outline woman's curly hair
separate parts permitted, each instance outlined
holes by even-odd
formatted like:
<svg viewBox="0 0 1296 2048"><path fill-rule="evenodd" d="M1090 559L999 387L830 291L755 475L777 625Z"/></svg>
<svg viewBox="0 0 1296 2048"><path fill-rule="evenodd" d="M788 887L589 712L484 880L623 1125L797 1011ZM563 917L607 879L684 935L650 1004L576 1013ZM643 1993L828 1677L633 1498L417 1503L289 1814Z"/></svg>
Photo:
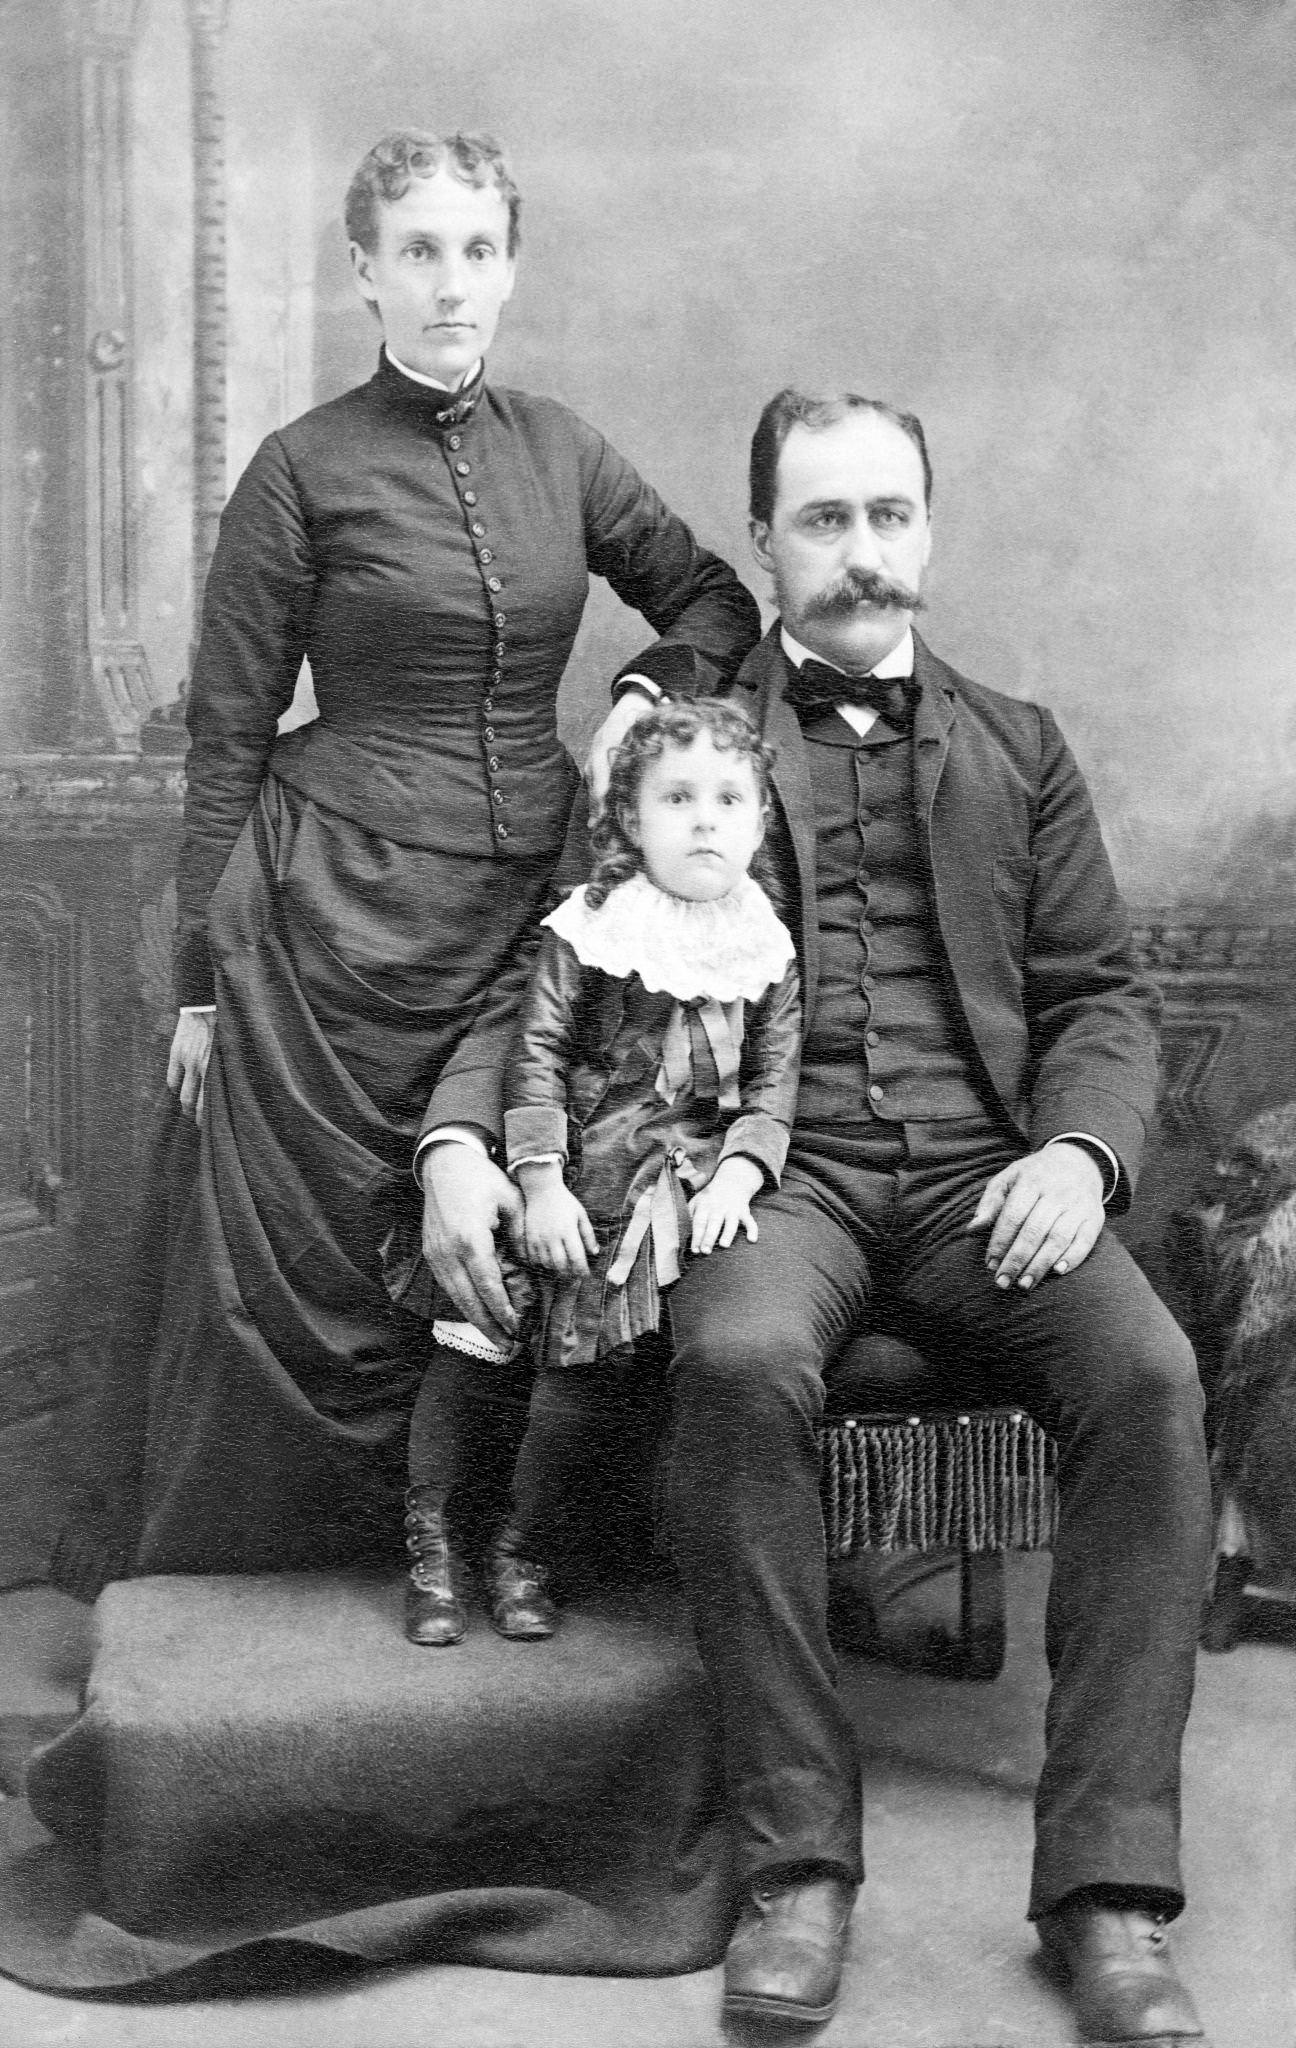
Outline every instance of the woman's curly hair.
<svg viewBox="0 0 1296 2048"><path fill-rule="evenodd" d="M730 699L706 698L663 703L635 722L613 754L606 801L589 834L595 862L585 891L588 905L597 909L617 886L643 869L642 855L624 830L623 815L635 812L644 775L669 744L684 749L705 733L718 751L730 752L750 761L763 811L768 805L774 751L764 743L745 712ZM759 848L751 870L759 881L765 879Z"/></svg>

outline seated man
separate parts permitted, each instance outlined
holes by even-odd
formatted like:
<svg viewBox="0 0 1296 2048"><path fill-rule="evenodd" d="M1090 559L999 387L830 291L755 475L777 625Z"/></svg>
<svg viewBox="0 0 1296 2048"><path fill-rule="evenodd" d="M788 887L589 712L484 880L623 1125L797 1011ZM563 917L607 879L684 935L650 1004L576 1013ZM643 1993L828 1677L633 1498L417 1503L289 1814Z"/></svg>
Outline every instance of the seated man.
<svg viewBox="0 0 1296 2048"><path fill-rule="evenodd" d="M942 1333L951 1395L1018 1402L1059 1438L1060 1519L1046 1632L1051 1678L1030 1913L1073 1996L1085 2040L1147 2044L1202 2041L1201 2027L1168 1957L1163 1924L1180 1911L1179 1774L1211 1528L1199 1381L1189 1344L1103 1220L1129 1203L1155 1090L1157 996L1134 963L1128 926L1084 782L1049 713L964 680L911 631L930 548L930 468L920 422L875 400L808 400L788 390L766 406L752 444L751 532L758 561L773 577L782 617L739 673L738 691L777 753L770 840L798 932L806 1010L801 1092L783 1186L762 1196L759 1233L692 1263L672 1293L675 1422L668 1492L673 1541L702 1657L718 1701L742 1912L725 1964L728 2012L815 2023L833 2011L862 1858L857 1738L838 1698L826 1624L827 1588L816 1443L826 1361L868 1311L877 1284ZM468 1313L490 1282L487 1231L509 1199L462 1200L463 1163L438 1146L427 1165L429 1258Z"/></svg>

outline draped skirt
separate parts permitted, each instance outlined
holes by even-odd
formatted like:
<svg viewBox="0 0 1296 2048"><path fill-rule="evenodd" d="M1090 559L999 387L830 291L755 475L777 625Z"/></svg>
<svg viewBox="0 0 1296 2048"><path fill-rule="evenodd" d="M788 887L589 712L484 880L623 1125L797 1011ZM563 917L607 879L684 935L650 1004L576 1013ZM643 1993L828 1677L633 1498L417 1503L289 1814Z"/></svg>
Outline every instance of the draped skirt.
<svg viewBox="0 0 1296 2048"><path fill-rule="evenodd" d="M415 1220L422 1202L410 1168L415 1140L435 1081L534 920L552 866L444 856L379 838L269 776L212 900L209 933L216 974L217 1025L198 1140L169 1097L160 1108L111 1380L98 1407L80 1553L97 1545L104 1561L98 1574L302 1570L390 1554L399 1516L407 1422L429 1338L428 1323L393 1303L382 1281L378 1247L396 1219Z"/></svg>

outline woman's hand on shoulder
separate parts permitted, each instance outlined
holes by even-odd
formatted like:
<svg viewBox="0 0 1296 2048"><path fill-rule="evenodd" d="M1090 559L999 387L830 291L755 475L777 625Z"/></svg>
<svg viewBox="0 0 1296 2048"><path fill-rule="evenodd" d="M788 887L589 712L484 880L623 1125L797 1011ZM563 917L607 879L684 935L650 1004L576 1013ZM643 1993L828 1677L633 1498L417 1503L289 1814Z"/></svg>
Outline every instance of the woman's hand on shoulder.
<svg viewBox="0 0 1296 2048"><path fill-rule="evenodd" d="M214 1008L181 1010L178 1017L169 1054L166 1078L168 1088L178 1092L182 1111L197 1121L201 1120L205 1091L205 1077L213 1043L216 1017Z"/></svg>
<svg viewBox="0 0 1296 2048"><path fill-rule="evenodd" d="M583 773L588 792L590 821L594 822L600 812L608 790L613 754L633 725L656 706L645 693L630 688L619 697L591 740Z"/></svg>

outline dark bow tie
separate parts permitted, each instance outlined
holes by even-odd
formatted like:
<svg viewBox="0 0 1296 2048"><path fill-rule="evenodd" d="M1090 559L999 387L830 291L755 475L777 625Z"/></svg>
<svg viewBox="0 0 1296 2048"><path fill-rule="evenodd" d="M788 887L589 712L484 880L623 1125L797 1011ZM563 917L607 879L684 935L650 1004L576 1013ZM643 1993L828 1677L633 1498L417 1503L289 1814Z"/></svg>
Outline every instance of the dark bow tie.
<svg viewBox="0 0 1296 2048"><path fill-rule="evenodd" d="M912 677L849 676L817 660L808 659L798 668L789 662L789 678L786 693L787 702L802 719L822 715L843 704L867 706L876 710L894 725L903 728L910 724L918 687Z"/></svg>

